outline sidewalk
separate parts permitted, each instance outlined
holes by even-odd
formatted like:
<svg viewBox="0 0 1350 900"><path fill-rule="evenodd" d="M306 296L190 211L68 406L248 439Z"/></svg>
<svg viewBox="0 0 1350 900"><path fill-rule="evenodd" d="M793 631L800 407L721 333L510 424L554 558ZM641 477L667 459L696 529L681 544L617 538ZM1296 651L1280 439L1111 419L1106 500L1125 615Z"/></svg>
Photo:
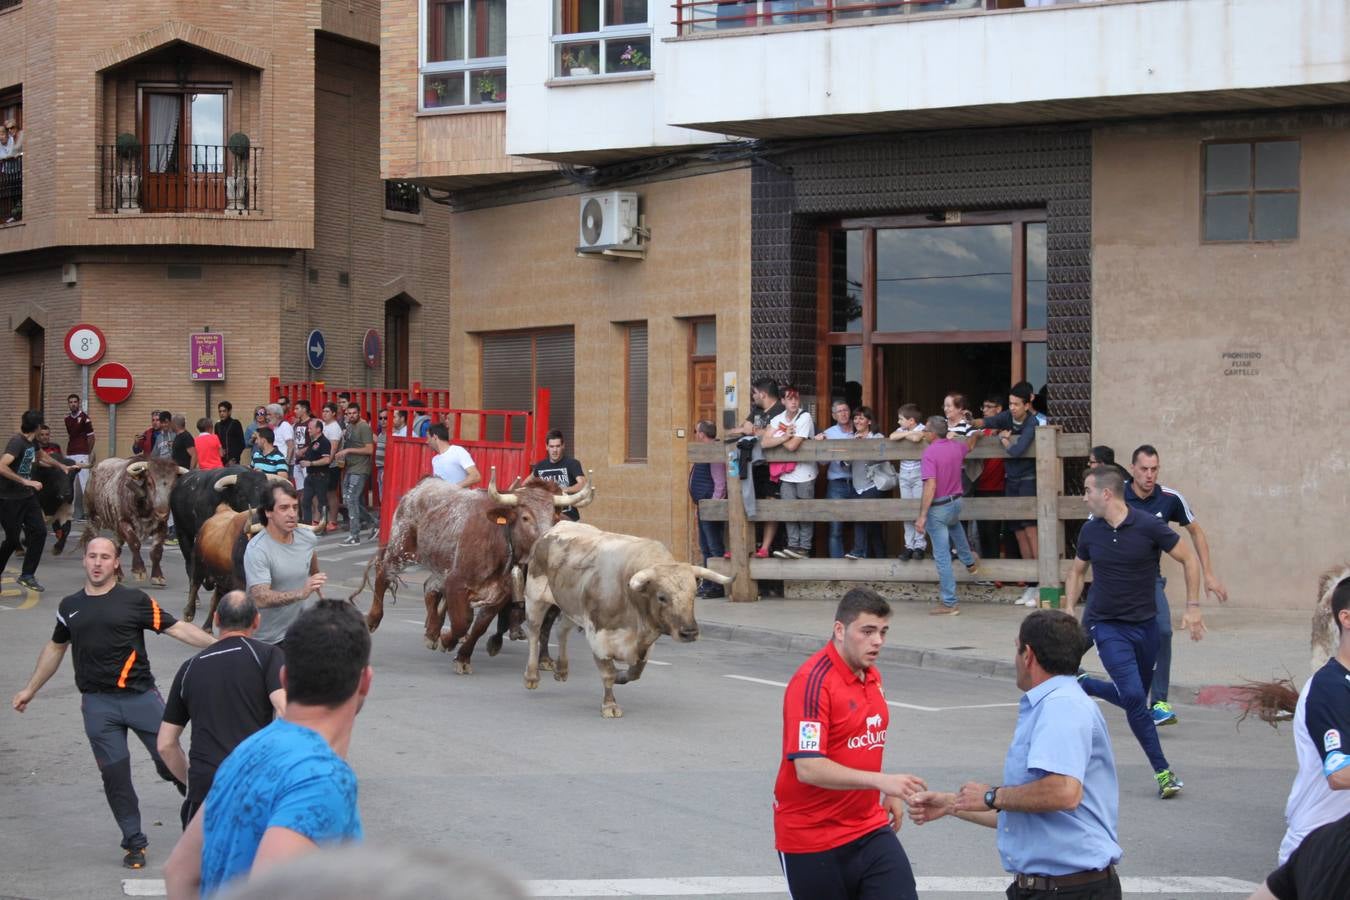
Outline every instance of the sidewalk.
<svg viewBox="0 0 1350 900"><path fill-rule="evenodd" d="M1264 680L1289 676L1300 686L1310 673L1311 650L1309 642L1311 611L1278 611L1228 608L1208 603L1203 610L1208 632L1200 643L1179 632L1173 637L1172 702L1193 702L1201 688L1241 684L1245 679ZM960 617L929 617L926 602L892 602L893 614L888 642L881 655L890 662L1011 678L1016 677L1012 655L1019 622L1031 610L1005 603L963 603ZM737 603L716 599L698 601L698 616L704 637L777 647L806 655L820 649L831 632L836 601L795 599ZM1083 660L1084 668L1099 673L1103 671L1093 649Z"/></svg>

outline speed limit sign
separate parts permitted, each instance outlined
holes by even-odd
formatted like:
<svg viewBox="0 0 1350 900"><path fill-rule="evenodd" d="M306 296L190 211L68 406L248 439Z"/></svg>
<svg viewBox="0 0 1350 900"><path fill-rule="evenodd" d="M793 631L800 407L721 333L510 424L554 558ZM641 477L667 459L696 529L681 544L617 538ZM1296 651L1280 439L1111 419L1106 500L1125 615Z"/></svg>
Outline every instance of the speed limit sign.
<svg viewBox="0 0 1350 900"><path fill-rule="evenodd" d="M81 365L90 365L103 357L107 348L107 343L103 334L97 327L87 324L77 324L68 331L65 338L65 351L71 360Z"/></svg>

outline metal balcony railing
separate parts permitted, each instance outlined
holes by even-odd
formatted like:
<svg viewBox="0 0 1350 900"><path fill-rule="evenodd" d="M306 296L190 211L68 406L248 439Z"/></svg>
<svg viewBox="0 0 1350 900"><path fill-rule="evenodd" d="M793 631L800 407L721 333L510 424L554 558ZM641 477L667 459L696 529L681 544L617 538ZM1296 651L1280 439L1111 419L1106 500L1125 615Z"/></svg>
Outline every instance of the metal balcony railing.
<svg viewBox="0 0 1350 900"><path fill-rule="evenodd" d="M724 30L811 23L829 24L843 21L947 12L962 12L1086 3L1094 0L852 0L718 0L678 0L673 4L677 17L675 22L681 35Z"/></svg>
<svg viewBox="0 0 1350 900"><path fill-rule="evenodd" d="M0 225L22 220L23 214L23 154L0 160Z"/></svg>
<svg viewBox="0 0 1350 900"><path fill-rule="evenodd" d="M417 186L409 182L395 181L385 181L385 210L413 214L420 214L420 194Z"/></svg>
<svg viewBox="0 0 1350 900"><path fill-rule="evenodd" d="M191 144L146 144L132 152L120 151L113 145L98 145L99 189L97 208L104 212L129 213L217 213L239 215L257 214L263 209L260 176L262 147L253 146L241 155L223 146Z"/></svg>
<svg viewBox="0 0 1350 900"><path fill-rule="evenodd" d="M22 0L0 0L0 10L3 10L18 6L22 3Z"/></svg>

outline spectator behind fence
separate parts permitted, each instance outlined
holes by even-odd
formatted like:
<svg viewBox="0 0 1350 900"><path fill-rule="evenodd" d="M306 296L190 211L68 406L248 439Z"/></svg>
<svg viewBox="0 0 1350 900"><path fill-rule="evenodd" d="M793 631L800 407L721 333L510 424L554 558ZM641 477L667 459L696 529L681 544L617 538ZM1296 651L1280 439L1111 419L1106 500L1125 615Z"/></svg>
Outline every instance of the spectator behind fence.
<svg viewBox="0 0 1350 900"><path fill-rule="evenodd" d="M217 405L218 420L215 424L214 431L220 442L223 449L222 457L226 465L237 465L240 461L245 448L243 429L239 421L232 417L232 404L228 401L222 401Z"/></svg>
<svg viewBox="0 0 1350 900"><path fill-rule="evenodd" d="M482 476L468 451L462 447L450 443L448 427L443 423L436 423L429 427L427 441L433 452L432 467L434 476L463 488L474 488L482 481Z"/></svg>
<svg viewBox="0 0 1350 900"><path fill-rule="evenodd" d="M974 482L972 494L977 498L1003 497L1005 493L1005 466L1003 458L984 458L979 473ZM1003 558L1005 530L1002 520L979 520L976 530L979 546L978 553L983 558ZM987 419L1001 413L1004 407L1003 401L998 395L991 395L982 402L982 417ZM993 435L992 431L984 430L982 434Z"/></svg>
<svg viewBox="0 0 1350 900"><path fill-rule="evenodd" d="M374 436L369 423L362 419L360 407L350 401L345 408L347 424L343 434L343 448L335 453L335 461L344 466L343 495L349 515L349 537L341 543L348 546L358 545L363 521L369 523L370 532L368 537L373 538L377 532L379 521L365 508L365 494L371 473L374 448Z"/></svg>
<svg viewBox="0 0 1350 900"><path fill-rule="evenodd" d="M254 444L255 448L252 457L252 464L254 468L267 475L275 474L287 477L290 468L287 463L279 448L275 446L273 430L266 425L256 430L254 436Z"/></svg>
<svg viewBox="0 0 1350 900"><path fill-rule="evenodd" d="M330 511L326 532L330 533L338 531L341 516L339 492L342 471L338 463L337 454L342 446L343 434L340 408L336 402L324 403L321 413L323 425L323 435L329 441L331 461L328 472L328 507Z"/></svg>
<svg viewBox="0 0 1350 900"><path fill-rule="evenodd" d="M363 846L327 848L276 867L218 895L220 900L372 900L526 900L527 895L520 885L485 862L426 848Z"/></svg>
<svg viewBox="0 0 1350 900"><path fill-rule="evenodd" d="M432 421L430 415L425 412L426 403L419 399L410 399L406 405L410 408L416 410L411 426L411 435L419 438L427 438Z"/></svg>
<svg viewBox="0 0 1350 900"><path fill-rule="evenodd" d="M959 615L952 564L952 550L972 574L978 573L978 560L971 551L960 517L963 492L961 477L964 460L978 437L978 433L969 434L965 440L951 440L948 435L946 417L934 416L928 420L927 429L934 439L924 452L921 462L923 484L920 513L915 523L916 531L931 533L933 556L939 576L939 603L930 610L931 615Z"/></svg>
<svg viewBox="0 0 1350 900"><path fill-rule="evenodd" d="M256 429L262 425L267 424L267 411L265 406L259 406L255 408L253 419L244 429L244 439L246 448L252 445L252 436Z"/></svg>
<svg viewBox="0 0 1350 900"><path fill-rule="evenodd" d="M724 523L719 521L704 521L697 503L702 500L723 499L727 498L726 466L724 462L702 462L691 465L689 480L689 494L695 506L698 527L700 555L699 564L706 566L709 559L724 557L725 552ZM712 421L702 420L695 424L694 441L701 444L715 444L717 435L716 425ZM725 597L724 589L721 585L705 580L700 580L698 591L700 597Z"/></svg>
<svg viewBox="0 0 1350 900"><path fill-rule="evenodd" d="M357 803L357 778L346 760L354 724L371 687L370 636L363 617L346 601L324 599L298 617L287 634L282 682L286 692L286 714L244 740L220 766L202 809L196 814L164 867L168 897L181 900L213 895L228 883L260 874L289 859L314 852L320 846L362 840L363 830Z"/></svg>
<svg viewBox="0 0 1350 900"><path fill-rule="evenodd" d="M1020 382L1009 389L1008 411L977 421L975 426L997 431L1001 445L1009 456L1005 464L1005 497L1036 497L1035 458L1026 454L1033 448L1036 428L1047 423L1045 418L1034 412L1032 405L1034 395L1028 382ZM1039 547L1036 520L1021 520L1007 523L1015 532L1021 557L1028 560L1037 559ZM1038 587L1033 585L1027 588L1017 603L1031 607L1038 605Z"/></svg>
<svg viewBox="0 0 1350 900"><path fill-rule="evenodd" d="M781 447L789 451L795 451L814 434L814 424L810 413L802 409L800 394L795 388L787 387L780 392L785 411L773 418L760 444L764 448ZM813 461L798 461L785 463L770 463L770 476L775 475L774 466L779 467L777 472L780 498L786 500L814 500L818 465ZM772 552L774 556L787 559L803 559L811 557L814 522L788 521L785 528L787 547Z"/></svg>
<svg viewBox="0 0 1350 900"><path fill-rule="evenodd" d="M873 520L872 522L855 522L852 548L844 557L853 560L884 557L885 549L881 523ZM876 462L854 461L851 465L851 482L854 499L877 499L881 497L881 493L874 480ZM884 436L873 430L874 414L870 407L860 406L853 411L854 439L880 439Z"/></svg>
<svg viewBox="0 0 1350 900"><path fill-rule="evenodd" d="M309 438L309 422L312 417L311 408L308 402L304 400L298 400L294 406L293 437L294 441L291 470L294 484L303 497L304 478L305 470L299 463L305 456L307 450ZM302 519L307 520L312 514L312 509L302 509Z"/></svg>
<svg viewBox="0 0 1350 900"><path fill-rule="evenodd" d="M889 436L890 440L918 443L924 441L925 427L920 421L921 411L915 403L905 403L897 412L897 428ZM900 462L898 474L898 486L901 499L917 499L922 497L923 483L921 473L921 463L919 459L907 459ZM926 537L916 531L913 521L904 521L904 548L899 558L903 560L923 560L926 544Z"/></svg>
<svg viewBox="0 0 1350 900"><path fill-rule="evenodd" d="M851 464L840 461L831 461L827 467L826 499L844 499L853 497ZM853 435L851 406L845 401L837 399L832 403L831 412L834 424L815 435L814 440L828 440L851 439ZM845 554L844 541L844 522L831 515L829 526L829 552L831 558L843 558Z"/></svg>
<svg viewBox="0 0 1350 900"><path fill-rule="evenodd" d="M1088 459L1088 468L1095 468L1105 466L1118 472L1127 483L1131 480L1131 473L1116 462L1113 448L1107 445L1098 445L1091 448Z"/></svg>
<svg viewBox="0 0 1350 900"><path fill-rule="evenodd" d="M780 399L778 384L772 379L762 378L752 383L750 414L735 433L758 438L761 443L769 433L771 422L786 409ZM768 464L750 465L755 500L778 499L780 495L778 483L772 480ZM757 558L768 558L778 530L778 522L767 521L762 524L760 543L754 554Z"/></svg>
<svg viewBox="0 0 1350 900"><path fill-rule="evenodd" d="M332 456L331 444L325 435L323 422L316 417L311 417L307 423L309 435L303 457L297 464L298 470L304 472L304 488L300 510L300 519L305 524L317 523L315 529L316 533L326 528L329 518L329 486ZM310 519L317 504L318 519Z"/></svg>
<svg viewBox="0 0 1350 900"><path fill-rule="evenodd" d="M220 441L213 431L211 419L203 417L197 420L196 426L198 434L194 439L194 446L196 453L195 461L197 468L207 470L223 468L224 464L221 455L222 450Z"/></svg>

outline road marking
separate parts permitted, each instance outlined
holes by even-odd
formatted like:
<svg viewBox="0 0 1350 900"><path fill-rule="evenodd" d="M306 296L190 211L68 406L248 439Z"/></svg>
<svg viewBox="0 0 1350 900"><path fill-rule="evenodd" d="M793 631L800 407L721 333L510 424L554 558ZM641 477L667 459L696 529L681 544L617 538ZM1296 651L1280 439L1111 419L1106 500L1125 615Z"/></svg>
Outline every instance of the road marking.
<svg viewBox="0 0 1350 900"><path fill-rule="evenodd" d="M781 875L607 879L537 880L523 882L524 890L532 897L615 897L786 894L786 886ZM1212 894L1248 895L1258 887L1257 883L1221 876L1141 876L1121 878L1122 893L1143 895ZM984 877L921 876L916 879L918 893L1002 893L1010 882L1007 875ZM166 896L162 879L122 879L123 896L138 897Z"/></svg>
<svg viewBox="0 0 1350 900"><path fill-rule="evenodd" d="M887 700L887 705L894 707L927 712L939 712L968 709L980 709L1014 707L1019 703L1008 702L987 704L961 705L944 707L934 707ZM788 687L786 683L746 676L734 675L724 675L726 678L782 688Z"/></svg>
<svg viewBox="0 0 1350 900"><path fill-rule="evenodd" d="M0 610L9 610L14 611L31 609L37 605L41 597L39 593L28 588L23 587L17 584L17 579L21 573L17 570L11 569L6 569L3 574L13 577L16 583L0 590L0 599L7 598L23 598L23 602L17 607L12 606L0 605Z"/></svg>

